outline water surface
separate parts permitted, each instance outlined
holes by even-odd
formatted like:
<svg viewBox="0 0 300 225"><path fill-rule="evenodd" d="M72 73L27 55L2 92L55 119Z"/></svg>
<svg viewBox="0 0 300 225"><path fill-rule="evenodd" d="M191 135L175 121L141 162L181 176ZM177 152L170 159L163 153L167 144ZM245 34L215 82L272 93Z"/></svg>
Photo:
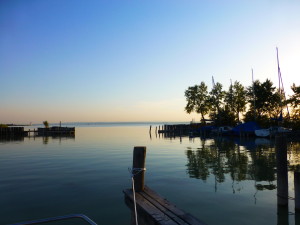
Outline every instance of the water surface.
<svg viewBox="0 0 300 225"><path fill-rule="evenodd" d="M179 207L211 225L234 224L255 224L274 225L278 223L291 225L295 224L294 202L290 200L288 210L277 210L276 163L276 156L274 148L274 140L264 139L229 139L225 138L209 139L182 137L165 137L155 134L154 124L152 124L152 136L149 135L149 126L144 124L86 125L76 126L76 137L52 137L44 138L40 137L15 140L0 140L0 224L7 224L41 218L77 213L85 214L99 224L130 224L130 211L125 204L122 190L130 187L130 178L128 170L132 162L132 151L134 146L147 146L146 173L146 184ZM289 170L289 196L294 197L293 176L292 170L299 162L299 142L293 142L289 147L288 157L290 162Z"/></svg>

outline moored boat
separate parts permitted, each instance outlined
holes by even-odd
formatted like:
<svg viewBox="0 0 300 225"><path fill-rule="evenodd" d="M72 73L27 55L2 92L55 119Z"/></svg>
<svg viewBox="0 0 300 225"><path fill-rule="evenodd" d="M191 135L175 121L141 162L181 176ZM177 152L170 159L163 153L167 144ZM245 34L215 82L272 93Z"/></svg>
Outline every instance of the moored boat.
<svg viewBox="0 0 300 225"><path fill-rule="evenodd" d="M255 130L255 135L259 137L269 137L270 135L274 135L282 133L290 133L291 131L291 129L278 126L273 126L275 127L271 127L267 129L261 129Z"/></svg>

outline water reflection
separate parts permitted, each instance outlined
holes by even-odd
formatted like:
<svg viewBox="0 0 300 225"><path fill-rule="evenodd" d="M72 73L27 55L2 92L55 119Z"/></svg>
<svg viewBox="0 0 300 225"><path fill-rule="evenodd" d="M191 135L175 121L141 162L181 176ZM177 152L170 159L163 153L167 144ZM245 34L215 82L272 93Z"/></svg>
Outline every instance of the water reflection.
<svg viewBox="0 0 300 225"><path fill-rule="evenodd" d="M1 135L0 138L0 143L10 142L23 141L24 141L24 136L12 136L8 135L10 136L4 135L5 136Z"/></svg>
<svg viewBox="0 0 300 225"><path fill-rule="evenodd" d="M266 139L230 139L221 137L212 139L200 139L200 147L196 149L187 148L185 152L187 158L186 171L190 178L200 179L206 182L212 175L215 179L215 191L217 191L218 184L225 182L226 178L230 177L232 181L232 194L239 190L234 186L241 181L254 181L254 187L256 191L253 196L255 205L257 201L257 195L259 191L269 191L277 189L277 224L284 225L288 225L290 216L295 217L295 224L299 224L299 212L293 213L289 212L289 200L294 199L288 196L288 171L295 171L299 169L300 157L300 142L284 142L287 147L287 151L281 146L280 151L276 151L274 140Z"/></svg>
<svg viewBox="0 0 300 225"><path fill-rule="evenodd" d="M185 151L187 158L187 174L192 178L200 179L206 181L210 176L214 176L217 183L224 183L226 175L230 175L230 178L234 181L254 180L256 182L267 182L263 184L255 184L256 189L260 191L265 190L272 190L277 188L273 183L276 179L276 155L273 141L268 142L268 145L255 145L255 140L239 140L238 145L236 140L224 138L215 138L213 139L201 139L199 148L195 149L189 148ZM288 153L289 166L289 170L294 170L298 167L300 154L299 148L300 144L298 143L291 143Z"/></svg>
<svg viewBox="0 0 300 225"><path fill-rule="evenodd" d="M0 143L13 142L23 142L26 140L33 140L33 141L42 139L43 143L44 144L48 144L50 139L55 140L59 140L59 142L70 139L75 139L75 134L69 134L67 135L61 135L41 136L37 135L27 136L0 136Z"/></svg>

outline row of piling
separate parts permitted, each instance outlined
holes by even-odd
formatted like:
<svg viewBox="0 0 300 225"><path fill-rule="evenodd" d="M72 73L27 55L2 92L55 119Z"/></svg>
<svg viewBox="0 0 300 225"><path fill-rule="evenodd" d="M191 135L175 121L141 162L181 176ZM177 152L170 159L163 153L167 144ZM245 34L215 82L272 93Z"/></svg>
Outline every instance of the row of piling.
<svg viewBox="0 0 300 225"><path fill-rule="evenodd" d="M287 143L287 139L285 135L277 135L275 138L276 161L277 173L277 202L278 206L288 208L289 199L292 199L289 197L288 190L289 190L288 183L288 166L287 151L288 147ZM300 212L300 171L294 171L294 190L295 198L294 196L295 204L295 211Z"/></svg>
<svg viewBox="0 0 300 225"><path fill-rule="evenodd" d="M0 127L0 134L1 136L10 135L24 135L25 131L24 132L24 127Z"/></svg>

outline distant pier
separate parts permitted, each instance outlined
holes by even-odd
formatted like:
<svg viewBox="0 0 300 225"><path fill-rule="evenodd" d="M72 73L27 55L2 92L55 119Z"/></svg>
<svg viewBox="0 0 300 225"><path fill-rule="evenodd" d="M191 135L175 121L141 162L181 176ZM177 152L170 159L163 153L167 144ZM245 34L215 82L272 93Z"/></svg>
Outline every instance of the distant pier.
<svg viewBox="0 0 300 225"><path fill-rule="evenodd" d="M27 133L24 131L24 127L0 127L0 135L3 136L22 136Z"/></svg>
<svg viewBox="0 0 300 225"><path fill-rule="evenodd" d="M53 126L55 127L45 128L38 128L37 131L36 130L38 136L43 136L60 135L74 135L75 133L75 127L67 127Z"/></svg>
<svg viewBox="0 0 300 225"><path fill-rule="evenodd" d="M75 127L69 127L53 126L55 127L44 128L30 129L26 131L25 132L24 127L0 127L0 136L3 137L22 137L31 136L32 133L35 136L57 136L61 135L66 136L71 135L75 135Z"/></svg>
<svg viewBox="0 0 300 225"><path fill-rule="evenodd" d="M159 126L158 133L168 133L183 134L187 134L192 131L195 130L196 130L203 126L203 124L199 123L192 123L188 124L165 124L161 126Z"/></svg>

